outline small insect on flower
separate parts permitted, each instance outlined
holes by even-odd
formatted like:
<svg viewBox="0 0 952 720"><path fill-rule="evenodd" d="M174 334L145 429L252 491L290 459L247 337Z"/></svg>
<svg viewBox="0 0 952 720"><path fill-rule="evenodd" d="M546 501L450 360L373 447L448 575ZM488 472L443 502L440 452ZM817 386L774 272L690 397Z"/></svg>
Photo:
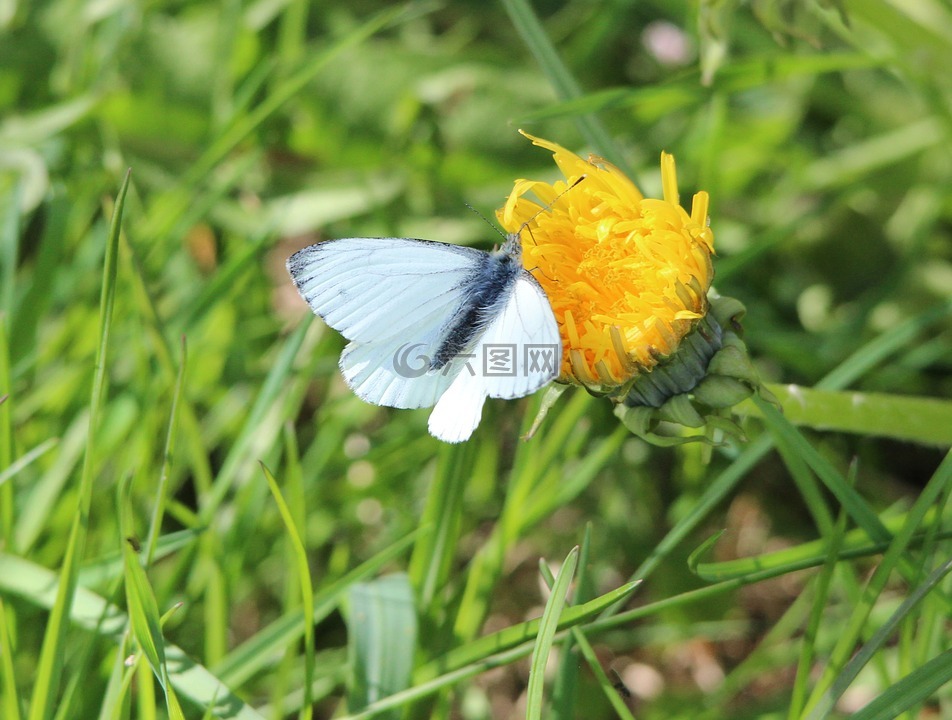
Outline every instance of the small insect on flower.
<svg viewBox="0 0 952 720"><path fill-rule="evenodd" d="M531 394L557 377L562 347L554 313L538 281L523 266L519 230L509 234L501 248L489 253L470 248L430 241L401 238L346 238L319 243L299 251L288 260L287 267L297 289L316 314L350 341L341 355L339 366L346 382L362 400L378 405L399 408L434 407L427 426L432 435L451 444L467 440L478 425L486 397L513 399Z"/></svg>

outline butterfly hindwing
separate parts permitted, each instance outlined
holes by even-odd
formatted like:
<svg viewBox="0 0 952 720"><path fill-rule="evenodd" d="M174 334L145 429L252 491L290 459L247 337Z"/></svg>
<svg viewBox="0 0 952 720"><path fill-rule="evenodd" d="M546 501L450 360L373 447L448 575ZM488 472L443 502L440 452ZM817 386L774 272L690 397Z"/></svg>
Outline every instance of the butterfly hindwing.
<svg viewBox="0 0 952 720"><path fill-rule="evenodd" d="M428 430L435 437L449 443L457 443L468 439L479 423L486 396L483 380L471 366L462 367L449 386L441 396L432 411L428 421Z"/></svg>
<svg viewBox="0 0 952 720"><path fill-rule="evenodd" d="M425 343L403 343L395 347L390 343L359 343L352 340L341 355L340 368L346 382L362 400L378 405L407 409L433 406L454 380L460 369L457 359L437 369L429 368L431 356L423 351Z"/></svg>

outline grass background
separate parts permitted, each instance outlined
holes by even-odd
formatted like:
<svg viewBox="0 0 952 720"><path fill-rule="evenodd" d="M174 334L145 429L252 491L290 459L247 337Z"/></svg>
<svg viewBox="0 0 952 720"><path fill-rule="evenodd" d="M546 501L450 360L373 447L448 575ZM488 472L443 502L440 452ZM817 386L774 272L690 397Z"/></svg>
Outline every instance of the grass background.
<svg viewBox="0 0 952 720"><path fill-rule="evenodd" d="M283 0L174 2L3 0L0 4L0 696L0 718L214 717L687 718L952 717L948 515L951 403L952 188L952 8L941 0L762 0L391 3ZM472 442L449 448L425 434L426 412L377 409L351 396L335 371L342 340L307 314L282 266L294 249L331 236L415 236L489 247L493 235L464 202L491 216L517 177L553 178L550 158L515 133L517 127L625 166L648 195L660 196L659 152L676 154L682 195L711 191L717 289L747 303L746 338L765 381L803 386L782 393L785 416L764 405L745 407L747 442L657 449L627 434L604 401L568 392L531 443L517 439L538 400L490 404Z"/></svg>

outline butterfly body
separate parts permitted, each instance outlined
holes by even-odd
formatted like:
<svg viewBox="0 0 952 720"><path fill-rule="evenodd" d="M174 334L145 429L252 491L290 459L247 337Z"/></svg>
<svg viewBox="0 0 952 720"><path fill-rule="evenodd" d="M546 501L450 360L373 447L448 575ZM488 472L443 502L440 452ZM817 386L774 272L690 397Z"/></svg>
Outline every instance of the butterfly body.
<svg viewBox="0 0 952 720"><path fill-rule="evenodd" d="M500 250L488 254L488 259L477 266L476 270L467 282L466 292L469 302L460 308L460 313L445 325L443 339L433 359L432 368L437 369L443 367L449 360L463 352L473 340L508 302L514 283L523 268L509 256Z"/></svg>

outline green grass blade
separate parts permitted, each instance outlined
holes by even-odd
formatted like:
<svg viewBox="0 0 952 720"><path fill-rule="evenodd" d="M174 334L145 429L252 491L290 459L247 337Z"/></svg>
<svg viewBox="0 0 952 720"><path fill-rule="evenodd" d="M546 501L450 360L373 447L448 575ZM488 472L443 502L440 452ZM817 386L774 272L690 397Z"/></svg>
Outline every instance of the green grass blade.
<svg viewBox="0 0 952 720"><path fill-rule="evenodd" d="M318 673L309 691L315 703L322 702L345 685L349 672L345 649L336 648L332 650L319 652L314 659ZM258 710L263 716L271 718L282 718L302 708L304 704L304 690L299 688L282 694L267 704L259 706ZM290 678L297 676L295 671Z"/></svg>
<svg viewBox="0 0 952 720"><path fill-rule="evenodd" d="M153 503L153 512L144 549L146 567L152 566L164 514L169 475L173 456L175 435L178 415L177 411L182 394L184 385L185 370L187 365L187 345L184 335L181 341L181 355L178 373L173 392L168 425L161 469Z"/></svg>
<svg viewBox="0 0 952 720"><path fill-rule="evenodd" d="M214 70L210 80L211 113L216 131L220 130L221 125L232 114L234 90L233 83L233 72L230 66L235 48L236 41L239 36L242 19L242 4L236 0L229 0L221 4L222 10L215 38L215 61L213 65Z"/></svg>
<svg viewBox="0 0 952 720"><path fill-rule="evenodd" d="M176 363L171 334L162 318L158 306L158 300L150 289L137 245L128 240L127 245L134 294L138 301L141 317L152 339L156 359L167 381L172 384L176 383L185 358L181 355L181 361ZM177 409L177 421L182 427L182 435L186 445L186 450L196 484L203 493L212 483L212 470L202 439L203 435L201 425L187 397L180 397L180 405Z"/></svg>
<svg viewBox="0 0 952 720"><path fill-rule="evenodd" d="M264 381L239 435L232 446L215 480L210 494L203 502L200 516L204 522L210 522L237 477L239 471L251 453L253 441L259 441L263 418L285 390L288 380L292 373L294 360L303 344L305 335L312 321L313 315L308 314L287 340L279 355Z"/></svg>
<svg viewBox="0 0 952 720"><path fill-rule="evenodd" d="M839 390L847 387L888 357L916 340L923 331L952 314L952 299L931 307L927 310L896 325L864 345L857 350L815 385L816 390Z"/></svg>
<svg viewBox="0 0 952 720"><path fill-rule="evenodd" d="M655 547L650 554L640 565L632 575L632 579L645 577L655 570L666 556L699 525L710 511L730 493L751 468L765 456L771 447L770 438L765 435L750 443L737 459L714 479L695 504L690 512L675 525ZM615 613L621 606L609 609L607 616Z"/></svg>
<svg viewBox="0 0 952 720"><path fill-rule="evenodd" d="M952 482L952 453L949 453L905 516L903 526L895 536L877 568L868 582L860 602L854 610L847 624L840 633L826 669L814 689L806 708L812 712L845 666L851 655L876 600L885 588L892 571L906 561L905 553L913 536L920 527L929 510Z"/></svg>
<svg viewBox="0 0 952 720"><path fill-rule="evenodd" d="M947 125L933 116L851 145L844 149L815 160L805 173L804 182L809 190L816 191L834 186L854 183L878 169L891 166L905 159L919 155L947 141L948 133Z"/></svg>
<svg viewBox="0 0 952 720"><path fill-rule="evenodd" d="M451 687L467 679L492 669L506 666L529 655L534 645L527 642L519 646L500 653L492 654L480 660L448 673L436 676L423 682L416 682L408 689L389 696L369 706L361 711L341 717L337 720L363 720L367 718L376 717L383 713L403 707L439 692L445 688Z"/></svg>
<svg viewBox="0 0 952 720"><path fill-rule="evenodd" d="M106 245L100 308L100 327L90 405L86 450L78 493L78 510L72 526L61 570L56 600L51 610L37 667L29 715L30 720L47 720L52 716L61 673L69 611L76 588L76 580L88 530L93 479L92 472L95 460L95 437L105 383L106 360L116 288L117 258L123 208L132 173L127 173L117 196Z"/></svg>
<svg viewBox="0 0 952 720"><path fill-rule="evenodd" d="M125 480L120 483L119 500L120 526L123 538L123 553L127 606L133 632L139 646L144 654L157 678L162 682L165 660L164 647L157 601L143 569L140 564L137 550L134 546L135 531L132 522L132 510L129 497L129 481Z"/></svg>
<svg viewBox="0 0 952 720"><path fill-rule="evenodd" d="M746 577L765 571L789 572L823 565L830 551L831 541L826 537L781 550L733 560L714 562L702 562L701 559L719 538L718 533L693 551L689 559L689 566L698 576L711 583ZM853 559L884 553L889 547L889 542L874 543L869 541L866 531L858 529L847 533L836 557L838 561ZM886 528L891 532L899 532L905 519L902 515L883 520ZM910 547L919 544L928 539L926 534L917 534L910 541ZM938 533L937 538L946 539L952 538L952 529ZM935 513L930 516L934 523Z"/></svg>
<svg viewBox="0 0 952 720"><path fill-rule="evenodd" d="M852 657L814 708L806 720L819 720L830 716L837 701L862 670L871 660L874 654L882 648L899 626L924 598L952 569L952 559L936 569L907 597L903 601L899 607L885 622L878 626L872 636L856 654Z"/></svg>
<svg viewBox="0 0 952 720"><path fill-rule="evenodd" d="M656 546L631 576L633 578L644 578L651 574L661 563L739 483L750 469L768 453L772 446L771 436L764 435L751 442L736 459L712 481L692 508L691 512L679 521ZM921 332L952 313L952 300L937 305L922 313L890 329L863 346L817 383L816 388L835 390L843 388L856 380L882 360L914 341ZM620 610L620 605L608 609L603 619L607 621L613 615Z"/></svg>
<svg viewBox="0 0 952 720"><path fill-rule="evenodd" d="M521 531L531 527L548 516L558 508L568 505L596 479L599 473L617 454L621 447L631 435L622 427L618 427L603 440L594 445L573 469L557 479L553 475L548 480L548 485L542 487L528 499L529 503L523 514ZM545 467L544 461L540 461L540 466Z"/></svg>
<svg viewBox="0 0 952 720"><path fill-rule="evenodd" d="M624 720L635 720L613 681L607 675L591 644L578 626L573 628L563 644L563 653L550 708L553 718L575 718L576 690L579 667L577 657L579 651L589 666L598 684L618 716ZM589 556L591 536L591 523L587 524L579 559L579 570L575 598L576 602L586 599L586 587L589 583L586 572ZM545 562L540 562L540 569L547 585L551 590L555 581ZM577 646L578 650L572 649L573 644Z"/></svg>
<svg viewBox="0 0 952 720"><path fill-rule="evenodd" d="M19 243L20 205L20 184L16 183L12 192L7 193L0 206L0 396L3 400L0 404L0 468L5 474L13 465L14 442L12 412L12 402L8 402L9 394L12 390L10 332L12 332L15 291L15 275ZM14 494L11 487L0 487L0 536L8 547L14 544Z"/></svg>
<svg viewBox="0 0 952 720"><path fill-rule="evenodd" d="M132 518L132 508L129 496L130 480L124 480L119 487L119 509L125 576L125 585L127 604L131 627L138 646L143 653L163 689L170 720L184 720L184 716L173 686L169 678L166 662L165 645L157 600L145 571L140 563L139 552L133 545L135 534Z"/></svg>
<svg viewBox="0 0 952 720"><path fill-rule="evenodd" d="M576 646L577 628L573 628L572 632L563 643L558 669L553 683L550 706L551 717L555 720L567 720L575 717L577 701L580 664L578 660L579 651ZM579 555L577 578L572 600L573 604L579 604L591 599L592 594L590 572L592 523L588 522L585 527ZM540 558L540 571L547 586L551 590L554 584L554 579L547 564Z"/></svg>
<svg viewBox="0 0 952 720"><path fill-rule="evenodd" d="M571 72L562 60L538 19L528 0L502 0L502 4L506 10L517 31L561 99L566 100L581 96L581 89ZM594 115L578 115L575 121L582 135L590 145L616 165L637 185L637 180L632 170L610 136L601 123Z"/></svg>
<svg viewBox="0 0 952 720"><path fill-rule="evenodd" d="M127 666L126 661L129 657L128 646L131 637L126 633L117 645L115 656L103 696L98 720L121 720L122 711L125 707L127 695L131 686L133 670L135 669Z"/></svg>
<svg viewBox="0 0 952 720"><path fill-rule="evenodd" d="M302 595L302 605L304 625L305 664L303 705L300 717L307 720L311 717L313 701L311 695L312 684L314 675L314 635L313 631L314 619L314 595L307 554L299 529L290 509L284 500L277 482L267 467L262 462L261 467L285 525L296 560L298 578Z"/></svg>
<svg viewBox="0 0 952 720"><path fill-rule="evenodd" d="M320 53L308 58L299 70L277 86L263 103L247 114L237 117L231 126L222 132L188 172L185 176L196 181L205 176L239 144L269 117L300 93L327 64L347 48L360 43L387 26L398 22L401 15L408 12L404 5L381 12L355 29Z"/></svg>
<svg viewBox="0 0 952 720"><path fill-rule="evenodd" d="M131 677L131 681L135 686L130 688L133 695L136 710L143 716L144 720L160 720L158 709L160 704L157 700L156 683L156 677L146 662L137 662ZM66 720L66 717L58 720Z"/></svg>
<svg viewBox="0 0 952 720"><path fill-rule="evenodd" d="M461 527L463 493L473 464L473 456L477 447L473 444L441 445L436 473L430 486L427 502L420 520L420 525L430 529L419 537L409 564L409 575L411 583L417 590L421 613L428 613L439 589L443 587L456 555L457 543Z"/></svg>
<svg viewBox="0 0 952 720"><path fill-rule="evenodd" d="M794 683L787 715L788 720L795 720L801 716L803 708L807 700L807 687L816 653L815 646L832 583L837 561L844 541L847 515L842 508L830 535L829 552L820 573L815 579L810 617L804 630Z"/></svg>
<svg viewBox="0 0 952 720"><path fill-rule="evenodd" d="M26 504L16 519L15 546L23 551L33 547L43 531L44 524L79 462L85 450L88 433L88 412L79 412L63 433L52 467L43 474L37 483L26 491L27 497Z"/></svg>
<svg viewBox="0 0 952 720"><path fill-rule="evenodd" d="M914 707L931 696L941 687L952 680L952 648L931 659L924 665L901 679L859 711L849 716L850 720L891 720L907 710Z"/></svg>
<svg viewBox="0 0 952 720"><path fill-rule="evenodd" d="M889 394L820 390L790 385L769 384L768 388L778 399L788 420L795 426L804 426L827 431L856 433L865 436L876 436L945 447L952 445L952 402L943 399L913 397ZM737 409L744 414L760 415L755 403L748 401Z"/></svg>
<svg viewBox="0 0 952 720"><path fill-rule="evenodd" d="M50 450L57 446L58 442L58 438L49 438L21 456L14 462L6 466L0 473L0 485L2 485L31 464ZM3 398L0 398L1 405Z"/></svg>
<svg viewBox="0 0 952 720"><path fill-rule="evenodd" d="M833 516L828 506L828 502L815 476L807 463L792 445L776 435L773 435L776 447L802 498L814 520L816 526L822 536L826 537L832 535L834 523Z"/></svg>
<svg viewBox="0 0 952 720"><path fill-rule="evenodd" d="M360 710L381 699L407 689L410 685L417 640L417 619L412 588L406 574L397 573L366 583L358 583L351 586L348 592L348 645L352 676L348 695L350 708ZM384 713L383 717L390 718L399 717L394 713Z"/></svg>
<svg viewBox="0 0 952 720"><path fill-rule="evenodd" d="M635 720L616 684L603 669L601 662L591 644L579 628L573 628L572 635L588 665L591 669L599 686L614 710L617 716L623 720Z"/></svg>
<svg viewBox="0 0 952 720"><path fill-rule="evenodd" d="M19 285L16 311L7 337L16 339L10 349L11 367L19 365L37 352L37 330L42 327L56 296L61 261L66 251L65 246L69 241L68 221L71 214L94 213L98 208L98 198L95 205L88 200L80 201L53 187L48 190L49 201L45 205L46 222L42 235L28 251L33 271L29 277L31 282Z"/></svg>
<svg viewBox="0 0 952 720"><path fill-rule="evenodd" d="M531 654L535 644L533 638L538 634L540 621L536 619L482 638L463 648L461 652L452 651L444 657L430 663L417 671L412 687L375 703L360 712L346 716L343 720L360 720L375 716L382 712L405 706L488 670L508 665ZM638 583L630 583L582 606L566 609L559 622L559 632L594 617L602 610L618 600L620 594L630 595Z"/></svg>
<svg viewBox="0 0 952 720"><path fill-rule="evenodd" d="M845 480L786 419L776 407L758 397L756 402L764 417L765 422L778 441L786 442L796 454L805 459L827 487L836 497L856 523L865 530L873 541L887 542L891 539L891 535L871 508L862 498Z"/></svg>
<svg viewBox="0 0 952 720"><path fill-rule="evenodd" d="M34 145L57 136L65 130L84 119L90 112L98 101L97 95L85 94L57 104L52 104L34 113L6 117L0 126L0 144L9 147L20 145Z"/></svg>
<svg viewBox="0 0 952 720"><path fill-rule="evenodd" d="M124 564L122 551L107 553L82 565L79 576L80 585L88 587L100 586L121 576L123 572ZM158 538L155 551L153 557L153 561L163 559L185 548L192 546L197 538L204 529L196 528L169 533Z"/></svg>
<svg viewBox="0 0 952 720"><path fill-rule="evenodd" d="M296 681L297 671L300 664L300 651L298 643L291 643L286 648L282 658L275 668L276 681L269 687L270 707L283 708L282 715L294 712L312 712L308 708L313 705L315 689L320 690L311 672L304 688ZM296 528L306 529L308 520L308 497L303 476L297 439L292 425L290 421L284 423L283 440L283 454L284 464L283 475L284 487L282 494ZM302 569L297 572L286 572L281 595L281 605L287 611L301 607L306 632L313 632L313 591L304 603L303 592ZM289 568L297 567L299 554L293 542L287 541L283 565ZM313 642L309 642L305 634L305 666L310 662L317 662L308 659L307 653Z"/></svg>
<svg viewBox="0 0 952 720"><path fill-rule="evenodd" d="M565 462L577 452L576 443L585 441L584 435L577 430L586 409L590 407L590 397L578 392L562 409L543 435L528 443L521 443L509 481L504 508L492 535L473 560L454 629L456 636L466 639L475 637L485 618L492 591L502 572L505 546L558 508L567 504L595 479L600 471L612 460L628 435L622 428L589 447L579 463L570 465Z"/></svg>
<svg viewBox="0 0 952 720"><path fill-rule="evenodd" d="M556 632L578 561L579 549L577 545L570 552L563 563L555 580L540 621L538 632L530 663L529 679L527 693L527 705L526 716L527 720L540 720L542 714L544 674Z"/></svg>
<svg viewBox="0 0 952 720"><path fill-rule="evenodd" d="M538 635L540 620L534 619L481 637L467 644L454 649L418 669L415 675L416 682L421 683L437 677L440 673L451 672L472 664L480 662L497 652L505 651L525 643ZM560 616L558 630L562 631L587 622L615 603L624 604L641 582L632 581L584 604L567 608Z"/></svg>
<svg viewBox="0 0 952 720"><path fill-rule="evenodd" d="M245 272L261 261L263 255L271 246L274 238L263 235L223 265L184 312L179 324L183 333L190 332L223 297L228 297L230 291Z"/></svg>
<svg viewBox="0 0 952 720"><path fill-rule="evenodd" d="M906 624L919 636L912 641L911 656L900 670L907 672L925 663L928 657L939 652L942 648L943 629L948 613L942 602L934 600L935 596L924 604L923 610L919 617ZM926 539L921 556L935 562L945 557L947 544L941 544L941 523L935 522L928 518L923 523L928 526ZM950 483L936 505L937 510L944 515L952 503L952 483ZM949 582L945 581L944 593L949 594ZM923 571L929 567L928 563L923 563Z"/></svg>
<svg viewBox="0 0 952 720"><path fill-rule="evenodd" d="M826 486L836 497L850 515L875 543L889 543L893 538L889 531L865 500L846 481L827 459L822 456L787 420L773 405L758 397L756 401L772 433L776 435L778 441L788 443L809 465ZM897 557L900 570L909 582L915 583L917 573L908 560L902 557ZM934 501L942 489L942 485L932 486L937 477L932 477L930 496ZM910 543L913 531L909 531L909 537L904 540L905 545ZM923 517L928 510L926 506L922 511ZM923 500L921 495L917 502L917 506ZM904 525L903 532L909 529Z"/></svg>
<svg viewBox="0 0 952 720"><path fill-rule="evenodd" d="M167 235L194 201L195 190L220 162L263 123L297 95L334 59L344 50L365 40L388 25L398 21L401 15L408 12L404 6L385 10L356 28L321 52L306 58L301 68L275 86L265 100L245 114L237 115L231 124L220 132L206 150L185 173L181 183L166 196L155 203L153 212L143 221L143 233L147 242Z"/></svg>
<svg viewBox="0 0 952 720"><path fill-rule="evenodd" d="M164 649L167 666L172 669L168 676L170 684L183 696L188 698L200 706L214 706L218 717L236 720L263 720L262 716L237 696L214 674L190 658L184 650L167 642ZM38 607L52 609L59 595L59 580L56 574L21 557L0 553L0 591L18 596ZM77 627L94 632L113 643L120 644L129 624L129 617L117 607L90 590L80 587L75 592L70 618Z"/></svg>
<svg viewBox="0 0 952 720"><path fill-rule="evenodd" d="M18 698L15 669L13 659L13 646L8 625L9 617L1 597L0 599L0 691L3 695L0 699L0 709L3 717L12 720L19 720L21 716Z"/></svg>
<svg viewBox="0 0 952 720"><path fill-rule="evenodd" d="M721 595L749 585L785 575L790 572L788 567L760 571L751 575L724 581L695 590L686 591L676 595L640 606L611 616L602 617L587 626L586 631L590 633L600 632L625 625L634 621L657 615L669 610L709 601Z"/></svg>
<svg viewBox="0 0 952 720"><path fill-rule="evenodd" d="M292 0L281 17L278 45L279 55L283 64L288 67L292 66L304 51L307 34L307 19L309 3L304 0Z"/></svg>
<svg viewBox="0 0 952 720"><path fill-rule="evenodd" d="M641 121L646 123L655 122L676 111L695 108L710 101L711 92L701 87L701 75L699 71L689 71L661 84L654 84L632 87L618 87L592 91L578 97L561 101L524 115L522 119L529 122L583 114L590 114L622 108L629 109ZM812 56L798 55L793 57L773 54L757 57L733 60L730 65L721 69L711 85L713 93L730 95L747 92L762 85L768 75L772 80L787 79L881 66L884 62L866 54L846 52ZM718 265L718 278L722 274Z"/></svg>
<svg viewBox="0 0 952 720"><path fill-rule="evenodd" d="M9 331L13 321L15 307L16 287L16 271L19 252L19 238L21 215L22 183L16 181L0 201L0 318Z"/></svg>
<svg viewBox="0 0 952 720"><path fill-rule="evenodd" d="M230 652L212 671L229 685L238 685L268 664L278 659L287 646L301 638L305 627L304 620L297 611L285 615ZM349 587L370 577L405 553L417 537L419 531L410 534L375 555L343 576L318 591L314 598L314 623L320 622L338 608L340 602Z"/></svg>
<svg viewBox="0 0 952 720"><path fill-rule="evenodd" d="M534 647L533 638L538 635L540 620L536 619L474 641L461 654L454 651L418 670L412 686L406 690L390 696L371 705L359 712L345 716L342 720L361 720L407 705L490 669L505 666L529 655ZM602 610L618 600L620 595L630 596L639 583L630 583L582 606L566 609L559 621L558 632L595 617Z"/></svg>

